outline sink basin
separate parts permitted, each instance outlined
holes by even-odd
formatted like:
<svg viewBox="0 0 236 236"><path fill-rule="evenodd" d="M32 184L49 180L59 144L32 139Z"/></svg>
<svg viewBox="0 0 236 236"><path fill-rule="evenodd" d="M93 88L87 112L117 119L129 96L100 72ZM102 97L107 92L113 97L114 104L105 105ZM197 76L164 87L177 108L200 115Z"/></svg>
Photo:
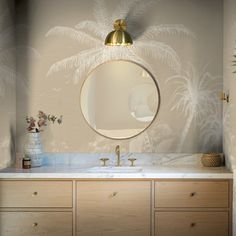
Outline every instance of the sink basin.
<svg viewBox="0 0 236 236"><path fill-rule="evenodd" d="M90 172L95 173L99 172L100 173L130 173L141 172L142 170L142 168L140 167L133 167L125 166L117 167L111 166L113 167L107 166L103 167L92 167L87 169L86 172Z"/></svg>

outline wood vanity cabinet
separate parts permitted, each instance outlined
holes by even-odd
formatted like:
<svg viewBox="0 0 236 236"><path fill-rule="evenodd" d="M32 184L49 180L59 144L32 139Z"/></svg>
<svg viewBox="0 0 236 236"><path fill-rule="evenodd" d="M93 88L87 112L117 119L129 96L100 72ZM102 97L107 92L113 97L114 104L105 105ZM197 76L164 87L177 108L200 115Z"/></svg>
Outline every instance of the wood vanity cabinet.
<svg viewBox="0 0 236 236"><path fill-rule="evenodd" d="M232 198L232 180L172 180L158 179L144 180L79 180L75 179L67 180L0 180L0 236L115 236L232 236L231 226Z"/></svg>
<svg viewBox="0 0 236 236"><path fill-rule="evenodd" d="M147 181L93 181L91 182L77 182L77 236L92 236L96 235L107 236L146 236L150 235L151 225L151 182Z"/></svg>

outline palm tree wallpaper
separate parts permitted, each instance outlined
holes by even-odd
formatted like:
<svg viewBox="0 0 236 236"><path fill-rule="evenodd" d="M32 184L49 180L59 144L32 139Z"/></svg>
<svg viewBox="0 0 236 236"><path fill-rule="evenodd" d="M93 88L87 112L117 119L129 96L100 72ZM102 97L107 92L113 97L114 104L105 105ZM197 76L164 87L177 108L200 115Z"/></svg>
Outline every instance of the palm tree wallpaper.
<svg viewBox="0 0 236 236"><path fill-rule="evenodd" d="M33 55L29 54L27 58L29 68L20 65L18 69L22 71L27 69L26 78L30 99L27 100L27 111L28 115L37 113L38 109L58 114L63 114L64 120L63 126L59 129L50 128L42 135L46 152L112 152L115 145L120 143L122 151L168 153L181 152L186 153L212 151L222 151L222 105L218 96L222 88L221 47L222 42L220 37L218 13L220 12L220 0L215 3L208 1L205 7L214 10L215 15L210 16L192 1L184 0L177 4L175 0L146 0L122 0L116 1L101 0L81 1L69 0L66 5L63 0L50 1L46 5L43 1L29 0L27 6L36 15L30 15L28 20L22 21L25 26L30 29L27 36L29 47L33 48L40 56L37 60L33 60ZM80 89L88 73L103 62L119 59L133 61L140 64L153 74L160 89L161 97L161 104L159 112L153 124L144 132L137 137L125 140L113 140L102 137L89 128L84 120L80 108ZM126 19L128 32L132 35L134 43L129 47L110 47L103 44L108 33L113 30L113 22L119 18ZM25 127L22 114L18 111L18 118L17 140L16 149L21 151L24 140L23 131ZM21 101L24 93L19 91L17 101ZM19 3L19 15L24 10ZM212 27L211 33L206 31L206 27ZM201 14L201 18L198 22L194 19ZM25 105L19 104L19 109Z"/></svg>
<svg viewBox="0 0 236 236"><path fill-rule="evenodd" d="M0 150L2 154L1 157L0 167L5 166L11 164L11 158L13 150L12 144L13 138L15 131L16 115L15 96L16 84L16 80L15 55L16 55L14 46L15 44L14 35L15 29L12 8L11 4L6 1L0 1L0 121L1 119L0 128L1 132L0 139Z"/></svg>
<svg viewBox="0 0 236 236"><path fill-rule="evenodd" d="M26 108L26 100L28 97L29 90L26 78L26 67L20 69L20 66L26 63L26 59L29 54L32 60L37 60L40 56L38 52L32 47L30 47L24 39L27 31L27 25L23 24L16 24L15 6L13 1L4 0L0 0L0 118L1 122L0 127L1 132L0 139L0 148L2 155L0 166L7 166L14 162L14 156L16 140L16 121L17 111L16 90L19 89L21 96L25 98L20 103ZM22 59L23 63L19 63L18 56ZM21 111L25 110L21 105Z"/></svg>
<svg viewBox="0 0 236 236"><path fill-rule="evenodd" d="M176 110L180 112L181 116L186 117L186 122L181 133L180 139L177 150L179 152L181 152L187 137L189 131L193 123L200 131L200 137L202 141L201 146L202 150L206 150L210 147L214 150L220 151L220 147L216 144L222 143L222 125L221 108L222 104L219 100L219 94L222 89L222 85L221 78L213 77L207 70L207 65L197 70L192 64L188 64L182 74L173 76L166 80L167 83L174 83L175 87L171 110Z"/></svg>
<svg viewBox="0 0 236 236"><path fill-rule="evenodd" d="M194 171L194 177L206 176L210 179L214 179L223 174L236 176L235 168L236 164L236 78L236 0L58 0L0 0L0 166L3 176L23 176L23 181L31 172L41 177L50 173L55 164L55 176L64 176L64 165L71 168L65 178L76 175L80 166L74 167L73 162L87 167L91 164L98 166L100 157L110 157L109 165L115 166L115 147L120 145L121 162L130 157L137 157L137 166L148 163L154 166L163 166L159 173L165 178L164 168L175 166L179 177L188 179ZM100 65L113 60L127 60L143 67L137 76L141 79L153 78L152 83L158 86L155 92L160 92L160 98L155 93L142 95L158 112L156 116L152 114L153 110L148 109L149 115L130 118L140 118L146 121L152 117L156 117L148 128L135 137L117 140L107 138L94 131L84 118L81 95L82 86L92 71ZM41 169L23 170L13 167L13 163L22 168L22 158L25 153L27 130L26 116L33 117L41 111L46 114L62 114L63 122L59 127L48 124L41 136L43 149L44 164L50 164ZM133 39L133 44L129 46L105 46L106 35L114 30L114 22L118 19L124 19L127 24L127 31ZM200 168L199 172L192 169L195 165L199 167L200 157L205 152L224 153L227 172L218 168L208 172L208 168ZM233 196L226 200L233 201L233 222L225 224L225 231L230 231L231 223L236 236L236 198L236 181L233 181ZM105 99L101 106L107 108L112 115L130 124L120 114L116 116ZM126 76L109 76L111 84L118 78L118 84L122 86ZM61 213L68 213L75 223L77 217L73 208L69 207ZM94 104L94 93L90 92L85 95L93 99L84 104L92 104L92 109L97 112L98 108ZM100 112L99 117L103 125L109 123L109 119ZM225 197L227 192L231 193L230 181L222 192ZM229 95L229 102L221 100L222 91ZM231 203L224 212L225 222L229 220L226 212L231 212ZM106 87L96 79L94 88ZM140 131L140 127L126 127L123 129ZM124 91L118 85L121 98L125 98ZM107 178L114 178L113 174L103 172ZM110 75L114 75L116 71L109 68ZM153 222L151 222L151 232L155 233ZM72 196L78 191L73 186ZM109 89L109 94L115 94L113 89ZM145 172L137 172L145 178ZM183 173L178 167L184 165ZM87 171L94 177L97 173ZM158 97L158 103L153 102L154 98ZM130 99L126 105L130 108ZM121 101L117 98L116 105ZM146 208L150 210L149 202ZM125 162L124 170L128 167ZM171 174L170 179L176 176ZM117 177L122 173L117 172ZM150 197L144 197L149 201ZM33 121L30 125L37 123ZM119 128L114 130L120 132Z"/></svg>
<svg viewBox="0 0 236 236"><path fill-rule="evenodd" d="M121 59L134 61L150 69L152 68L144 58L150 57L168 65L175 72L180 72L181 66L181 62L179 57L175 50L171 46L164 42L157 40L160 35L195 37L193 33L181 24L169 24L153 25L149 26L141 33L139 28L135 23L146 14L151 7L156 5L156 2L152 1L128 1L122 0L115 9L114 13L110 14L109 15L105 0L95 0L93 6L94 20L85 20L76 24L74 28L62 26L57 26L52 28L47 32L46 37L51 37L62 36L75 41L80 45L83 44L87 44L88 48L77 53L71 56L54 63L50 68L47 75L49 76L53 73L58 73L63 70L66 71L72 71L73 73L74 82L77 82L80 78L100 64L110 60ZM104 45L104 40L108 32L112 31L112 24L117 19L126 19L129 25L129 30L135 39L135 44L129 47L108 47Z"/></svg>

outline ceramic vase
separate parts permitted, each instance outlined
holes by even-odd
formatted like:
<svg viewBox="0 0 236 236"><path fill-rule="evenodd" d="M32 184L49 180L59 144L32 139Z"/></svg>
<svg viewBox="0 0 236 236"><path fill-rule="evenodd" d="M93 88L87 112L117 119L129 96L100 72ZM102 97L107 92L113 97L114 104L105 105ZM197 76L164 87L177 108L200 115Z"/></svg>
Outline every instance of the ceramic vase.
<svg viewBox="0 0 236 236"><path fill-rule="evenodd" d="M39 132L36 133L32 132L27 134L27 138L25 146L25 155L26 155L31 158L31 167L38 167L42 166L43 158L43 154L42 156L43 151L40 134Z"/></svg>

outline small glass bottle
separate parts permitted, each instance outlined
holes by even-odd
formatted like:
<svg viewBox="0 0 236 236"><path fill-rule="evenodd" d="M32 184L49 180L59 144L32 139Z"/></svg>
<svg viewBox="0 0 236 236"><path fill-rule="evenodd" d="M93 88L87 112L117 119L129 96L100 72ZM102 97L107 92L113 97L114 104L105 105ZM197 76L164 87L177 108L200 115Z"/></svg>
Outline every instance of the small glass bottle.
<svg viewBox="0 0 236 236"><path fill-rule="evenodd" d="M30 169L31 167L31 161L30 157L25 156L22 160L22 168L25 169Z"/></svg>

